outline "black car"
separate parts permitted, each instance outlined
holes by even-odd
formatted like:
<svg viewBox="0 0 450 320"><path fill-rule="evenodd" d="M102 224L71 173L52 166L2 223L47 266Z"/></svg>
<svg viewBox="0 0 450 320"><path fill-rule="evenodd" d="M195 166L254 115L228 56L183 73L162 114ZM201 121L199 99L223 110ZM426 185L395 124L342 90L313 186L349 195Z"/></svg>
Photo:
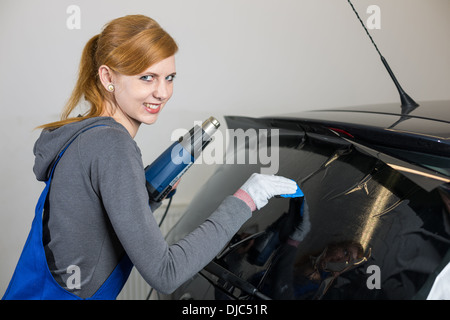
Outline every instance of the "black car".
<svg viewBox="0 0 450 320"><path fill-rule="evenodd" d="M264 208L255 212L218 256L205 268L171 295L172 299L420 299L426 298L436 277L450 260L450 101L419 102L420 106L401 107L399 103L313 111L273 117L256 118L228 116L226 120L229 129L257 130L267 129L268 134L277 135L277 145L258 146L279 154L279 168L276 174L294 179L303 191L309 210L310 230L297 247L291 245L285 240L299 222L295 200L288 198L272 198ZM166 238L169 243L176 242L204 221L226 196L237 190L251 174L267 167L267 162L220 164ZM235 151L256 152L251 140L247 139L234 145Z"/></svg>

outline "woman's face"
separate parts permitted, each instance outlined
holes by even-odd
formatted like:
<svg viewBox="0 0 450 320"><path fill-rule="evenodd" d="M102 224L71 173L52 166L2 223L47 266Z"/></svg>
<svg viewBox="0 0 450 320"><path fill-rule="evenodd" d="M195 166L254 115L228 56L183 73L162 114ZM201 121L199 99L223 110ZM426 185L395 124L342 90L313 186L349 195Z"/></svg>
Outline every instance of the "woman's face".
<svg viewBox="0 0 450 320"><path fill-rule="evenodd" d="M141 123L150 124L154 123L167 102L171 98L173 91L173 81L176 73L175 68L175 57L171 56L153 65L143 72L137 75L129 76L118 74L114 74L112 82L114 85L114 96L116 104L116 109L113 118L120 123L125 126L134 138Z"/></svg>

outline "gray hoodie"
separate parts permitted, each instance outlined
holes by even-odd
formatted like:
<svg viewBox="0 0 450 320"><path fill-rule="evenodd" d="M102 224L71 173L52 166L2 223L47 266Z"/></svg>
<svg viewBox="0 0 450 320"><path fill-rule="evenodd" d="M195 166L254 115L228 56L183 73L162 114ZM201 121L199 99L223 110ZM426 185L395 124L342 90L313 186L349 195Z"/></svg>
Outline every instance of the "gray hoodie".
<svg viewBox="0 0 450 320"><path fill-rule="evenodd" d="M98 117L66 125L54 130L43 130L34 147L35 160L34 171L38 180L44 181L48 180L49 169L57 156L73 137L88 127L101 124L107 126L99 126L81 133L67 149L56 167L44 212L43 241L49 268L56 281L64 288L83 298L91 296L104 282L126 252L141 275L155 289L163 293L170 293L204 267L225 245L251 215L251 210L243 201L233 196L228 196L206 221L183 239L169 246L163 236L153 215L145 185L144 169L140 149L124 127L109 117ZM68 287L68 281L73 271L69 266L79 267L81 281L79 289Z"/></svg>

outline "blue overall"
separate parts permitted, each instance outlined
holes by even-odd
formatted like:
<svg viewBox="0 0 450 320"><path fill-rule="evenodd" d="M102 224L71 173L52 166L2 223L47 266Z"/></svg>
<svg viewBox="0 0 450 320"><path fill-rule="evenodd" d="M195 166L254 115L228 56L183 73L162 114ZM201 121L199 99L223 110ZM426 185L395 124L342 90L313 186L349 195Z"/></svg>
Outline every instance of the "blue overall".
<svg viewBox="0 0 450 320"><path fill-rule="evenodd" d="M43 235L42 217L44 206L49 190L51 181L55 167L65 151L69 146L77 137L77 134L70 142L59 155L52 168L49 179L46 181L46 185L38 201L35 211L35 215L32 226L20 258L6 292L2 299L5 300L38 300L42 299L47 300L81 300L81 298L61 287L54 279L48 267L47 263L42 239ZM126 253L123 258L103 284L90 299L109 300L115 299L120 292L127 280L133 265ZM85 128L82 132L94 127Z"/></svg>

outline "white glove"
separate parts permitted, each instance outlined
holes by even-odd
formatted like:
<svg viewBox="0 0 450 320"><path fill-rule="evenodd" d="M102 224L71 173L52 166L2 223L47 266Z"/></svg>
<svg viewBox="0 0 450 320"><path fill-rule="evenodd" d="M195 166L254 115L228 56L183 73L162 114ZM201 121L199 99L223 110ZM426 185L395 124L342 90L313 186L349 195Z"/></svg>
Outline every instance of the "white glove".
<svg viewBox="0 0 450 320"><path fill-rule="evenodd" d="M268 202L268 200L274 196L284 194L291 194L296 192L297 188L296 182L290 179L284 177L272 175L268 175L253 173L249 179L244 183L240 189L246 192L252 199L258 210L265 206Z"/></svg>

